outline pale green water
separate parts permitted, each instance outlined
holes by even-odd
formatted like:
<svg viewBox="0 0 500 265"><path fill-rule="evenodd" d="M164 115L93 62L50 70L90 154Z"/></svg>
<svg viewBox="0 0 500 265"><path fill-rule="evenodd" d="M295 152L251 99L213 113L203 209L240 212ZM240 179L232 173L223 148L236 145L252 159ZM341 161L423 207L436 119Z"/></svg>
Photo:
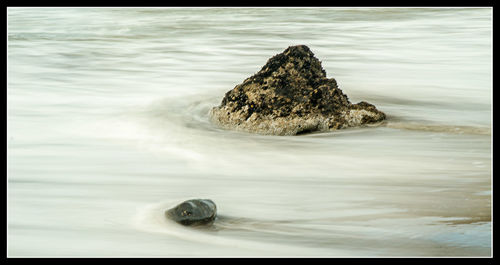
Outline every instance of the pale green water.
<svg viewBox="0 0 500 265"><path fill-rule="evenodd" d="M8 256L29 256L356 256L491 256L491 195L492 9L282 8L263 9L217 8L151 8L8 8L8 151ZM329 77L334 77L353 103L366 99L390 116L387 126L290 137L262 136L221 130L208 122L208 109L220 103L224 93L260 69L271 56L297 44L307 44L321 61ZM165 221L162 215L165 209L189 198L210 198L217 204L220 217L213 230L188 229Z"/></svg>

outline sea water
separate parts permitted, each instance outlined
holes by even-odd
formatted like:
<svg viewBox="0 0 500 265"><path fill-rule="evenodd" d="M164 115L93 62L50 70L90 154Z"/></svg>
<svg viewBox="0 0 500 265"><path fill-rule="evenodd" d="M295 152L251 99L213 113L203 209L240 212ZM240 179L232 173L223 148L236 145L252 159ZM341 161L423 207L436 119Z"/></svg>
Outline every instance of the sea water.
<svg viewBox="0 0 500 265"><path fill-rule="evenodd" d="M7 131L7 253L9 257L162 257L229 256L424 257L447 256L491 256L492 134L492 8L8 8ZM267 136L221 129L209 122L208 111L221 102L224 93L261 69L269 58L292 45L307 45L353 104L364 99L388 115L385 125L295 136ZM218 220L209 228L190 228L165 220L164 211L189 198L211 198L218 206Z"/></svg>

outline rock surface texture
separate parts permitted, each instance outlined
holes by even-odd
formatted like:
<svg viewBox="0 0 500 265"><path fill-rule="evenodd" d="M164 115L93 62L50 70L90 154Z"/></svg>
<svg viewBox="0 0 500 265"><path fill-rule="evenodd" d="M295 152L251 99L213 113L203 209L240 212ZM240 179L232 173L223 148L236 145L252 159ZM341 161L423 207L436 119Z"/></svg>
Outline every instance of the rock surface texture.
<svg viewBox="0 0 500 265"><path fill-rule="evenodd" d="M343 128L360 126L385 120L385 114L379 110L373 105L363 101L353 105L338 87L335 79L326 77L326 73L321 63L306 45L289 46L285 51L270 58L260 71L245 80L226 93L220 105L211 109L210 116L213 122L224 128L263 134L278 135L294 135L318 131L331 131Z"/></svg>
<svg viewBox="0 0 500 265"><path fill-rule="evenodd" d="M215 203L209 199L194 199L192 200L187 200L173 208L166 211L165 214L167 218L173 220L178 223L185 225L202 225L211 224L215 220L217 211Z"/></svg>

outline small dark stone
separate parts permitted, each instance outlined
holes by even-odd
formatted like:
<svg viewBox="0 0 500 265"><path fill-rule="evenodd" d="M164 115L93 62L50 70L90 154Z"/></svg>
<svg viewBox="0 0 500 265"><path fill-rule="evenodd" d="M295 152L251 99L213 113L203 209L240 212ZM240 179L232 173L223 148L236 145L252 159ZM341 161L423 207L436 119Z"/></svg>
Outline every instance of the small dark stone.
<svg viewBox="0 0 500 265"><path fill-rule="evenodd" d="M170 209L165 212L166 217L180 224L189 226L194 225L204 225L211 224L215 220L217 211L215 203L209 199L193 199L191 200L187 200L173 208Z"/></svg>

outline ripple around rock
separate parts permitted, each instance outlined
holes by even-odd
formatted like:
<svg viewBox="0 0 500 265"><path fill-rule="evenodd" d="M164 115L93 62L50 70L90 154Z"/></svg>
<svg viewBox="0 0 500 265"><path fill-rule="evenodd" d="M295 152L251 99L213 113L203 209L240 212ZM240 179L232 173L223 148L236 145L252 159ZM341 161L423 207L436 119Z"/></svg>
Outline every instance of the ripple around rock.
<svg viewBox="0 0 500 265"><path fill-rule="evenodd" d="M294 135L317 131L329 131L379 122L385 120L385 114L377 109L374 105L363 101L353 105L344 93L338 87L335 78L326 78L326 73L321 63L306 45L289 46L285 51L270 58L260 71L245 80L226 93L220 105L211 109L210 116L212 121L224 128L263 134L278 135Z"/></svg>

